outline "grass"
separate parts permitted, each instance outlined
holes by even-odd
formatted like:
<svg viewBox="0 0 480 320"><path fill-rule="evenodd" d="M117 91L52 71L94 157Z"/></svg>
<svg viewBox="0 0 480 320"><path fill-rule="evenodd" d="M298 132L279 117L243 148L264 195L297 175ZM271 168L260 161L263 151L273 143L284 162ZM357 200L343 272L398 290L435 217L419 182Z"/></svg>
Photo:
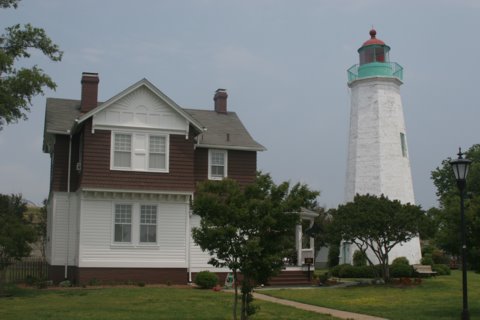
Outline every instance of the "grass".
<svg viewBox="0 0 480 320"><path fill-rule="evenodd" d="M272 296L330 308L378 316L394 320L412 319L421 320L444 320L459 319L462 307L461 271L453 271L451 276L442 276L423 280L421 285L406 287L384 286L367 286L340 288L324 288L304 290L270 290L261 292ZM480 320L480 275L469 271L468 276L468 288L470 320Z"/></svg>
<svg viewBox="0 0 480 320"><path fill-rule="evenodd" d="M83 289L77 288L60 290L15 289L11 298L0 298L0 319L4 320L55 319L86 320L91 319L114 320L142 319L232 319L231 309L233 304L233 295L229 293L186 288L172 288L150 287L118 287L94 289L90 288ZM329 316L325 316L284 306L261 301L255 301L256 305L260 306L260 310L251 319L334 319Z"/></svg>

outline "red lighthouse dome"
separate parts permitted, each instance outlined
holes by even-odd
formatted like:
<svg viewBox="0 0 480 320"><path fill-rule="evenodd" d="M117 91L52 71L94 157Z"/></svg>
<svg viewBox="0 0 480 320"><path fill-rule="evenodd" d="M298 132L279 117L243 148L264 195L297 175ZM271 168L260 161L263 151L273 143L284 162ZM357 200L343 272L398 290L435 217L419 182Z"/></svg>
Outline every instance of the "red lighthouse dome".
<svg viewBox="0 0 480 320"><path fill-rule="evenodd" d="M376 38L376 33L377 33L375 29L371 29L369 33L371 38L363 43L362 47L359 48L358 51L360 58L360 65L375 62L389 62L388 54L391 48L385 44L382 40Z"/></svg>

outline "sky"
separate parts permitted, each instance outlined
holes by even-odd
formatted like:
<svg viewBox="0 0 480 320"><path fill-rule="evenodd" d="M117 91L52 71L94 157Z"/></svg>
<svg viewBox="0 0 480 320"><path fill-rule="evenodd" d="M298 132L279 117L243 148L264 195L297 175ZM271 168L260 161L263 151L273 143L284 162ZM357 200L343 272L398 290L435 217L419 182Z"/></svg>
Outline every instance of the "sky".
<svg viewBox="0 0 480 320"><path fill-rule="evenodd" d="M51 62L40 53L33 50L31 58L18 61L18 66L39 66L57 82L56 91L46 90L45 95L35 97L27 120L6 126L0 133L0 194L21 193L25 198L39 205L49 194L50 157L41 151L46 97L79 99L81 72L99 72L99 100L103 102L144 77L181 106L186 108L213 109L213 94L218 87L228 89L228 111L235 111L254 138L269 150L258 154L258 169L270 173L276 182L288 181L308 184L310 188L322 192L317 202L328 209L344 202L350 103L346 69L359 62L357 50L367 39L372 25L377 31L377 37L391 47L390 60L404 66L404 83L401 90L416 203L427 209L438 204L430 174L446 157L455 157L459 147L466 149L480 141L478 79L480 72L480 1L462 0L389 1L385 0L290 0L247 0L237 1L215 0L22 0L17 9L0 9L0 28L27 23L43 28L64 53L62 62Z"/></svg>

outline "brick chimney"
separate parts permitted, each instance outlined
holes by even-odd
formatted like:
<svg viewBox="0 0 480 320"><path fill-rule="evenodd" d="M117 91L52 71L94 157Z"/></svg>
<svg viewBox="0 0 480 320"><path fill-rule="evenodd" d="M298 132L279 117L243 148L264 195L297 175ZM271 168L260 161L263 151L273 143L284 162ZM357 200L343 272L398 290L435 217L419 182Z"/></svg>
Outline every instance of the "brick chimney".
<svg viewBox="0 0 480 320"><path fill-rule="evenodd" d="M93 109L97 107L98 103L97 98L98 100L98 86L99 80L98 73L83 72L82 74L81 85L82 89L81 90L81 103L80 110L82 113L86 113Z"/></svg>
<svg viewBox="0 0 480 320"><path fill-rule="evenodd" d="M227 103L228 93L227 95L226 89L217 89L214 96L214 110L218 113L227 113Z"/></svg>

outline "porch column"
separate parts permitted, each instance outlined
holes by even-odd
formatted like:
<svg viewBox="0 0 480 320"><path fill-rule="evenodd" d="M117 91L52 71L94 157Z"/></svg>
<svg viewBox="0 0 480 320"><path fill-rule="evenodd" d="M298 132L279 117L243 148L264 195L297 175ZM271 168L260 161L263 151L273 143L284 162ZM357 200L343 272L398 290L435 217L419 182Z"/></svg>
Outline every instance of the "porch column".
<svg viewBox="0 0 480 320"><path fill-rule="evenodd" d="M296 241L295 240L296 245L297 257L297 266L302 266L302 260L301 262L302 256L302 226L303 225L300 224L296 225L295 237Z"/></svg>

